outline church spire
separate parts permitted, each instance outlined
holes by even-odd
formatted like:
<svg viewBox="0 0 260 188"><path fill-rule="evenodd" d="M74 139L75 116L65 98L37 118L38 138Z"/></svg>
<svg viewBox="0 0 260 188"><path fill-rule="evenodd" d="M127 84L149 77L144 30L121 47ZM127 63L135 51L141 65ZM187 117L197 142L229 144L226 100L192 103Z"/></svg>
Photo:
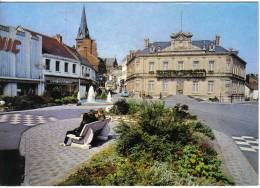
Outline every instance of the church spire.
<svg viewBox="0 0 260 188"><path fill-rule="evenodd" d="M85 6L83 4L83 8L82 13L80 26L78 31L77 38L78 39L90 38L90 37L87 25L85 10Z"/></svg>

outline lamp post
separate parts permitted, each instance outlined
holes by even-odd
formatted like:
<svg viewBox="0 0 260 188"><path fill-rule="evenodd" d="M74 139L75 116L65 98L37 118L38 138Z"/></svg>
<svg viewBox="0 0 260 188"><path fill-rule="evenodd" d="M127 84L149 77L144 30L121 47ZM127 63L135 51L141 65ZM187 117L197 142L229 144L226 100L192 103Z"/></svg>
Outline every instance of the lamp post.
<svg viewBox="0 0 260 188"><path fill-rule="evenodd" d="M78 87L78 95L77 93L78 104L80 104L81 97L80 92L80 82L81 70L81 66L80 68L79 80Z"/></svg>

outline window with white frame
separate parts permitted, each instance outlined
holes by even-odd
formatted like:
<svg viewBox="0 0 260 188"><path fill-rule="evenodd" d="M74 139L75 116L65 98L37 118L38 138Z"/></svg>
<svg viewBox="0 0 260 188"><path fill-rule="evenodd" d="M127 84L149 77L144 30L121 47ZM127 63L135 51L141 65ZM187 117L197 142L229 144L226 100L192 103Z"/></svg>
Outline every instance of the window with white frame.
<svg viewBox="0 0 260 188"><path fill-rule="evenodd" d="M214 81L208 81L208 91L209 93L213 93L214 91Z"/></svg>
<svg viewBox="0 0 260 188"><path fill-rule="evenodd" d="M183 61L179 61L177 64L177 70L183 70Z"/></svg>
<svg viewBox="0 0 260 188"><path fill-rule="evenodd" d="M60 61L56 61L56 69L55 69L58 73L60 70Z"/></svg>
<svg viewBox="0 0 260 188"><path fill-rule="evenodd" d="M192 87L192 91L193 93L197 93L198 91L198 86L199 88L198 83L198 81L193 81Z"/></svg>
<svg viewBox="0 0 260 188"><path fill-rule="evenodd" d="M73 67L72 72L75 73L76 73L76 64L73 64Z"/></svg>
<svg viewBox="0 0 260 188"><path fill-rule="evenodd" d="M84 73L84 66L82 66L82 76Z"/></svg>
<svg viewBox="0 0 260 188"><path fill-rule="evenodd" d="M199 69L199 61L194 61L193 64L193 70Z"/></svg>
<svg viewBox="0 0 260 188"><path fill-rule="evenodd" d="M230 88L231 84L231 81L229 80L225 80L225 86L226 88Z"/></svg>
<svg viewBox="0 0 260 188"><path fill-rule="evenodd" d="M168 62L163 62L163 70L168 70Z"/></svg>
<svg viewBox="0 0 260 188"><path fill-rule="evenodd" d="M66 61L64 64L64 72L68 73L68 63Z"/></svg>
<svg viewBox="0 0 260 188"><path fill-rule="evenodd" d="M154 62L149 62L149 72L152 71L154 71Z"/></svg>
<svg viewBox="0 0 260 188"><path fill-rule="evenodd" d="M163 80L162 85L162 91L165 91L163 92L168 91L168 80Z"/></svg>
<svg viewBox="0 0 260 188"><path fill-rule="evenodd" d="M148 83L148 91L150 92L154 91L154 81L152 80L151 79Z"/></svg>
<svg viewBox="0 0 260 188"><path fill-rule="evenodd" d="M209 61L209 65L208 70L210 71L214 71L214 61Z"/></svg>
<svg viewBox="0 0 260 188"><path fill-rule="evenodd" d="M50 70L50 59L45 59L45 68L46 70Z"/></svg>

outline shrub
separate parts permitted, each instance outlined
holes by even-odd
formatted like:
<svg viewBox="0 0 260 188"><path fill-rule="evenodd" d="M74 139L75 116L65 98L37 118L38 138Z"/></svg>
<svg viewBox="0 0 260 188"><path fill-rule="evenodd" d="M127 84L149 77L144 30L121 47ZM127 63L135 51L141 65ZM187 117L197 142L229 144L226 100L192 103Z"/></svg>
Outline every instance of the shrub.
<svg viewBox="0 0 260 188"><path fill-rule="evenodd" d="M188 106L186 105L182 105L182 106L179 104L176 105L171 109L176 120L177 121L182 121L186 119L191 119L195 120L197 119L196 116L194 116L187 112L188 108Z"/></svg>
<svg viewBox="0 0 260 188"><path fill-rule="evenodd" d="M209 138L214 139L214 134L211 128L204 124L200 122L194 122L192 125L193 129L198 132L200 132L204 134L209 137Z"/></svg>
<svg viewBox="0 0 260 188"><path fill-rule="evenodd" d="M125 101L127 100L122 99L124 100L120 100L114 103L113 108L112 106L111 112L117 115L124 115L128 113L129 111L129 104Z"/></svg>
<svg viewBox="0 0 260 188"><path fill-rule="evenodd" d="M130 100L128 101L129 109L129 114L133 114L131 115L135 114L140 111L143 106L143 104L135 101L136 100Z"/></svg>
<svg viewBox="0 0 260 188"><path fill-rule="evenodd" d="M67 96L59 99L55 99L54 102L57 104L61 104L59 105L64 104L77 103L78 100L76 96Z"/></svg>
<svg viewBox="0 0 260 188"><path fill-rule="evenodd" d="M139 110L137 123L128 124L122 121L115 131L120 135L115 146L109 148L91 159L91 161L59 185L141 185L220 185L233 184L223 173L220 167L221 164L217 157L217 153L212 149L207 139L208 129L203 125L194 123L194 121L188 121L184 118L190 118L190 114L186 111L187 107L182 107L178 105L171 109L165 108L163 103L158 102L152 103L146 103L138 104L130 101L130 110L134 111ZM183 118L181 122L180 116Z"/></svg>
<svg viewBox="0 0 260 188"><path fill-rule="evenodd" d="M97 99L107 99L107 95L103 90L102 93L95 98Z"/></svg>
<svg viewBox="0 0 260 188"><path fill-rule="evenodd" d="M77 103L78 100L77 99L75 96L67 96L61 99L63 104L76 103Z"/></svg>
<svg viewBox="0 0 260 188"><path fill-rule="evenodd" d="M9 108L10 109L19 110L35 108L40 107L45 104L46 104L47 99L49 101L52 99L48 99L41 96L33 95L30 95L26 96L20 96L10 97L6 96L2 98L6 103L5 106Z"/></svg>

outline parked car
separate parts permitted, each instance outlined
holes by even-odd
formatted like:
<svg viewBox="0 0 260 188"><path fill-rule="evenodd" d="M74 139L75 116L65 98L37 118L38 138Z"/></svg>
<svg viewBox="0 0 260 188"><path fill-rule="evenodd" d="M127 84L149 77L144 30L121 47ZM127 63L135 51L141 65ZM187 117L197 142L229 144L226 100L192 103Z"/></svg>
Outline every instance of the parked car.
<svg viewBox="0 0 260 188"><path fill-rule="evenodd" d="M126 90L122 92L121 95L123 97L128 97L129 95L128 90L127 92Z"/></svg>

